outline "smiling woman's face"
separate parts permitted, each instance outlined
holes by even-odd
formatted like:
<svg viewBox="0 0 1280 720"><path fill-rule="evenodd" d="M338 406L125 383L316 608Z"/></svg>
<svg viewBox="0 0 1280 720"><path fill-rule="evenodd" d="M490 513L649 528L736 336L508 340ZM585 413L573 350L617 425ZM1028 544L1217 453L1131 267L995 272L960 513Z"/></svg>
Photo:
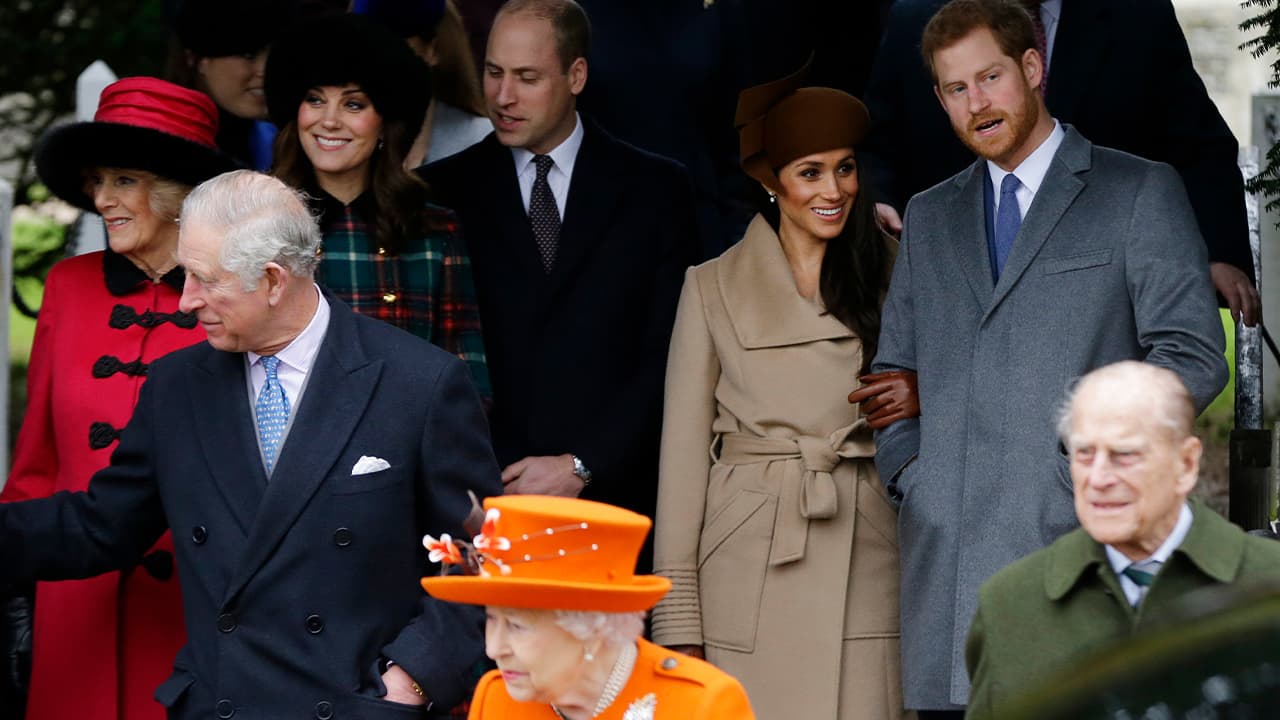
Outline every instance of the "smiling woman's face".
<svg viewBox="0 0 1280 720"><path fill-rule="evenodd" d="M366 94L358 85L348 84L344 86L325 86L312 88L305 95L298 108L297 123L299 138L304 153L311 163L318 181L324 190L335 184L352 184L363 189L369 175L371 158L377 147L383 126L382 118Z"/></svg>
<svg viewBox="0 0 1280 720"><path fill-rule="evenodd" d="M524 702L556 703L584 679L584 644L559 625L552 611L518 609L489 606L486 610L486 654L497 663L508 692L513 699Z"/></svg>
<svg viewBox="0 0 1280 720"><path fill-rule="evenodd" d="M266 118L267 109L263 86L267 49L252 54L199 58L196 68L201 91L209 95L220 108L240 118L254 120Z"/></svg>
<svg viewBox="0 0 1280 720"><path fill-rule="evenodd" d="M859 189L853 148L841 148L801 157L785 165L778 171L779 189L776 200L780 211L780 224L789 234L798 232L820 240L829 240L838 236L846 224Z"/></svg>

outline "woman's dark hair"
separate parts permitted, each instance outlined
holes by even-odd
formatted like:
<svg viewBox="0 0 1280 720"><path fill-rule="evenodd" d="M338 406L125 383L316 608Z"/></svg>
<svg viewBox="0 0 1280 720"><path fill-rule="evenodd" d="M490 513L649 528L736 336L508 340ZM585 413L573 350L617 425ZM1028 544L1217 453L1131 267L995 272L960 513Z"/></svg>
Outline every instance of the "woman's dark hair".
<svg viewBox="0 0 1280 720"><path fill-rule="evenodd" d="M433 98L479 117L487 117L484 98L469 41L463 20L452 0L447 0L444 6L444 12L435 26L418 38L424 43L435 42L436 65L431 68L431 87Z"/></svg>
<svg viewBox="0 0 1280 720"><path fill-rule="evenodd" d="M859 337L862 343L862 373L867 371L877 351L881 317L881 307L889 282L891 256L886 243L887 239L875 220L873 195L858 164L857 169L859 191L854 200L850 217L839 236L828 242L820 270L819 293L826 309ZM780 211L775 203L767 203L761 212L776 232L780 221Z"/></svg>
<svg viewBox="0 0 1280 720"><path fill-rule="evenodd" d="M381 144L370 157L370 180L367 190L374 203L373 217L368 219L373 227L375 242L392 254L398 254L408 241L434 229L425 209L430 193L425 183L414 174L404 169L401 159L407 154L419 128L408 129L402 122L384 121ZM319 187L312 164L302 149L296 120L292 120L281 129L275 141L272 174L295 188L312 189Z"/></svg>

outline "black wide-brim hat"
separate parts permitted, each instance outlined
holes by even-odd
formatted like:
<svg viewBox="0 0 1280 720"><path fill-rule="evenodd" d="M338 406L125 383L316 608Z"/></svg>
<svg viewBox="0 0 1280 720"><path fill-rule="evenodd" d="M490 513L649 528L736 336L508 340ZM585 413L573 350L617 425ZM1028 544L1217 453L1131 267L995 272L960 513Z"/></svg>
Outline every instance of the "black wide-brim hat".
<svg viewBox="0 0 1280 720"><path fill-rule="evenodd" d="M164 178L193 186L222 173L237 169L239 165L215 145L219 117L216 107L204 94L156 78L136 77L119 80L103 89L94 121L73 123L55 128L45 135L35 153L36 170L41 180L54 195L81 209L96 213L92 197L87 191L86 169L102 167L143 170Z"/></svg>
<svg viewBox="0 0 1280 720"><path fill-rule="evenodd" d="M429 67L408 46L406 41L365 16L343 14L300 21L276 41L268 57L264 85L271 122L282 128L296 119L299 106L309 90L315 87L355 84L367 95L384 122L400 122L415 130L421 126L431 99Z"/></svg>

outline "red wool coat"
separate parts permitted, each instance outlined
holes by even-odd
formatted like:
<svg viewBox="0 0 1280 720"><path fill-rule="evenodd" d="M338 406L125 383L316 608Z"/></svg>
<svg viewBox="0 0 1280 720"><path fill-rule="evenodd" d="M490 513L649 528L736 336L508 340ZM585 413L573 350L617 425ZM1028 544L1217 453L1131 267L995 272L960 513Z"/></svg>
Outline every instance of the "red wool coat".
<svg viewBox="0 0 1280 720"><path fill-rule="evenodd" d="M16 445L12 470L0 500L8 502L48 496L56 492L85 490L93 473L108 464L117 432L128 423L145 377L145 366L166 353L204 340L204 333L190 316L176 315L183 277L177 269L155 284L125 258L108 250L67 259L57 264L48 276L31 354L26 411ZM94 719L164 720L164 708L151 697L156 687L171 674L173 657L185 641L180 590L172 562L172 540L166 532L140 567L80 581L47 582L37 584L32 675L26 718L34 720L73 720Z"/></svg>

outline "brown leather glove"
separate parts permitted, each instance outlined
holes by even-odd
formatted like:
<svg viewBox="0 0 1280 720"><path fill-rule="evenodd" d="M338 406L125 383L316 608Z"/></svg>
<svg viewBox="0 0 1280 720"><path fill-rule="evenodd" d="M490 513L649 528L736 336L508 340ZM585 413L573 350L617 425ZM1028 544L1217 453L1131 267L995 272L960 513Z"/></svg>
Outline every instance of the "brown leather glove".
<svg viewBox="0 0 1280 720"><path fill-rule="evenodd" d="M918 417L920 412L916 372L899 370L863 375L858 379L865 385L848 395L849 403L859 403L861 411L868 421L868 425L875 430L882 429L900 420Z"/></svg>

